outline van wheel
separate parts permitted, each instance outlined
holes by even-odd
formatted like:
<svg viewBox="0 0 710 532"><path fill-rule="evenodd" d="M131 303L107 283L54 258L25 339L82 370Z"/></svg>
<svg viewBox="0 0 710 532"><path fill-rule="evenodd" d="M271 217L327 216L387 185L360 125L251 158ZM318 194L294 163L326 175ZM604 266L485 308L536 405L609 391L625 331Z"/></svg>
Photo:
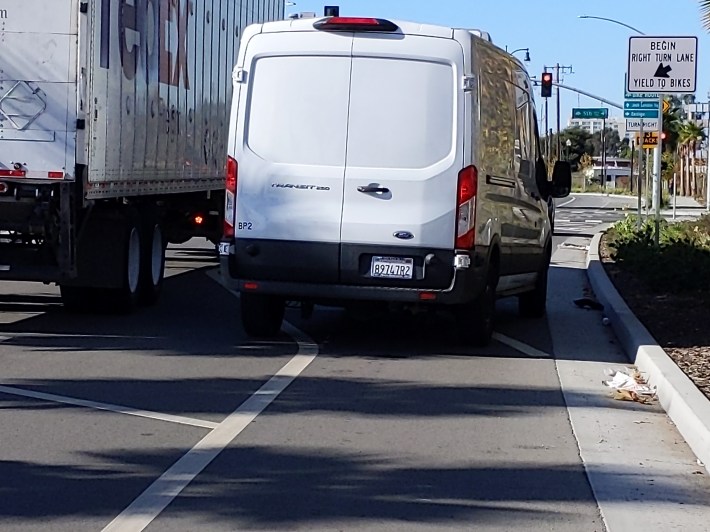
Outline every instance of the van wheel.
<svg viewBox="0 0 710 532"><path fill-rule="evenodd" d="M498 279L497 274L494 270L490 272L484 289L477 299L467 304L459 306L455 311L458 334L462 343L473 346L482 347L488 345L493 334L494 326L496 295L496 290Z"/></svg>
<svg viewBox="0 0 710 532"><path fill-rule="evenodd" d="M266 338L273 337L278 335L282 325L285 311L285 301L274 296L249 293L241 293L240 297L241 301L241 320L244 329L249 336Z"/></svg>
<svg viewBox="0 0 710 532"><path fill-rule="evenodd" d="M548 281L548 274L551 257L551 252L549 246L540 272L538 272L535 287L532 291L518 295L518 306L520 316L527 318L540 318L545 316L546 312L546 308Z"/></svg>

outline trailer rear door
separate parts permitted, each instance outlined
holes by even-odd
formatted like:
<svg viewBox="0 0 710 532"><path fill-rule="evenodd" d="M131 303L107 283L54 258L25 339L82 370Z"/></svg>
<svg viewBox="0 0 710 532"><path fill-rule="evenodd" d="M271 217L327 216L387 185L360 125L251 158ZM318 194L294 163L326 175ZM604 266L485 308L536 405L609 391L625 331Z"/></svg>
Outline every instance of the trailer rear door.
<svg viewBox="0 0 710 532"><path fill-rule="evenodd" d="M73 176L76 140L77 92L78 1L72 0L6 0L0 6L0 178L21 179L60 179Z"/></svg>

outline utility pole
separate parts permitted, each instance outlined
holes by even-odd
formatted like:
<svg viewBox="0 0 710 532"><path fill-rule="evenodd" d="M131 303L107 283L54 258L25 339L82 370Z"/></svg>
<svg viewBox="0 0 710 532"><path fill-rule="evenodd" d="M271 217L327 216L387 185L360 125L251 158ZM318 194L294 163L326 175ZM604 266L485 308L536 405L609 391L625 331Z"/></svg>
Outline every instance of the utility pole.
<svg viewBox="0 0 710 532"><path fill-rule="evenodd" d="M560 131L561 129L560 122L561 118L560 101L560 87L557 85L556 98L556 109L557 117L556 115L557 137L557 144L556 159L560 161L562 152L561 147ZM555 83L560 84L560 74L573 73L573 66L563 66L558 63L553 67L544 67L545 72L549 68L553 68L555 71Z"/></svg>

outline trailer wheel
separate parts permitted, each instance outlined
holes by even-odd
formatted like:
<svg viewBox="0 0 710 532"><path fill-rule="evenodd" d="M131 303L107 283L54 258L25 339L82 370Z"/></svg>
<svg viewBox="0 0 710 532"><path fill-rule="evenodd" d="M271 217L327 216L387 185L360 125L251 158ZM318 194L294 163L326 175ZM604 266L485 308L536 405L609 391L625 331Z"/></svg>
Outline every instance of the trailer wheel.
<svg viewBox="0 0 710 532"><path fill-rule="evenodd" d="M142 238L142 247L140 273L139 288L139 302L144 305L152 305L156 303L159 298L162 288L164 278L165 264L165 244L162 230L160 224L152 216L144 225Z"/></svg>
<svg viewBox="0 0 710 532"><path fill-rule="evenodd" d="M141 233L135 218L130 216L126 232L125 253L125 261L123 265L123 284L120 288L107 290L105 296L105 300L98 303L102 306L109 312L130 312L137 304L139 297L139 287L141 264Z"/></svg>
<svg viewBox="0 0 710 532"><path fill-rule="evenodd" d="M249 293L241 293L241 320L244 329L249 336L256 337L268 338L277 336L282 325L285 311L285 301L274 296Z"/></svg>
<svg viewBox="0 0 710 532"><path fill-rule="evenodd" d="M68 286L62 284L60 287L62 302L66 310L72 313L88 313L96 310L97 302L97 289L84 287Z"/></svg>

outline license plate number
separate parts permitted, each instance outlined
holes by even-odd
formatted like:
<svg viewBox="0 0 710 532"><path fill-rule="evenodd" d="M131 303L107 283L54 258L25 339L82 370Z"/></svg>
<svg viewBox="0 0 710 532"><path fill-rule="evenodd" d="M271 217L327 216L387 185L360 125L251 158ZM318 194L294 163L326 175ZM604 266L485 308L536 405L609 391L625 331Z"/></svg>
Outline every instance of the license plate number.
<svg viewBox="0 0 710 532"><path fill-rule="evenodd" d="M219 245L219 255L221 256L225 256L229 255L229 251L230 245L228 242L220 242Z"/></svg>
<svg viewBox="0 0 710 532"><path fill-rule="evenodd" d="M372 257L371 268L370 273L372 277L378 278L413 279L414 262L412 258L382 257Z"/></svg>

